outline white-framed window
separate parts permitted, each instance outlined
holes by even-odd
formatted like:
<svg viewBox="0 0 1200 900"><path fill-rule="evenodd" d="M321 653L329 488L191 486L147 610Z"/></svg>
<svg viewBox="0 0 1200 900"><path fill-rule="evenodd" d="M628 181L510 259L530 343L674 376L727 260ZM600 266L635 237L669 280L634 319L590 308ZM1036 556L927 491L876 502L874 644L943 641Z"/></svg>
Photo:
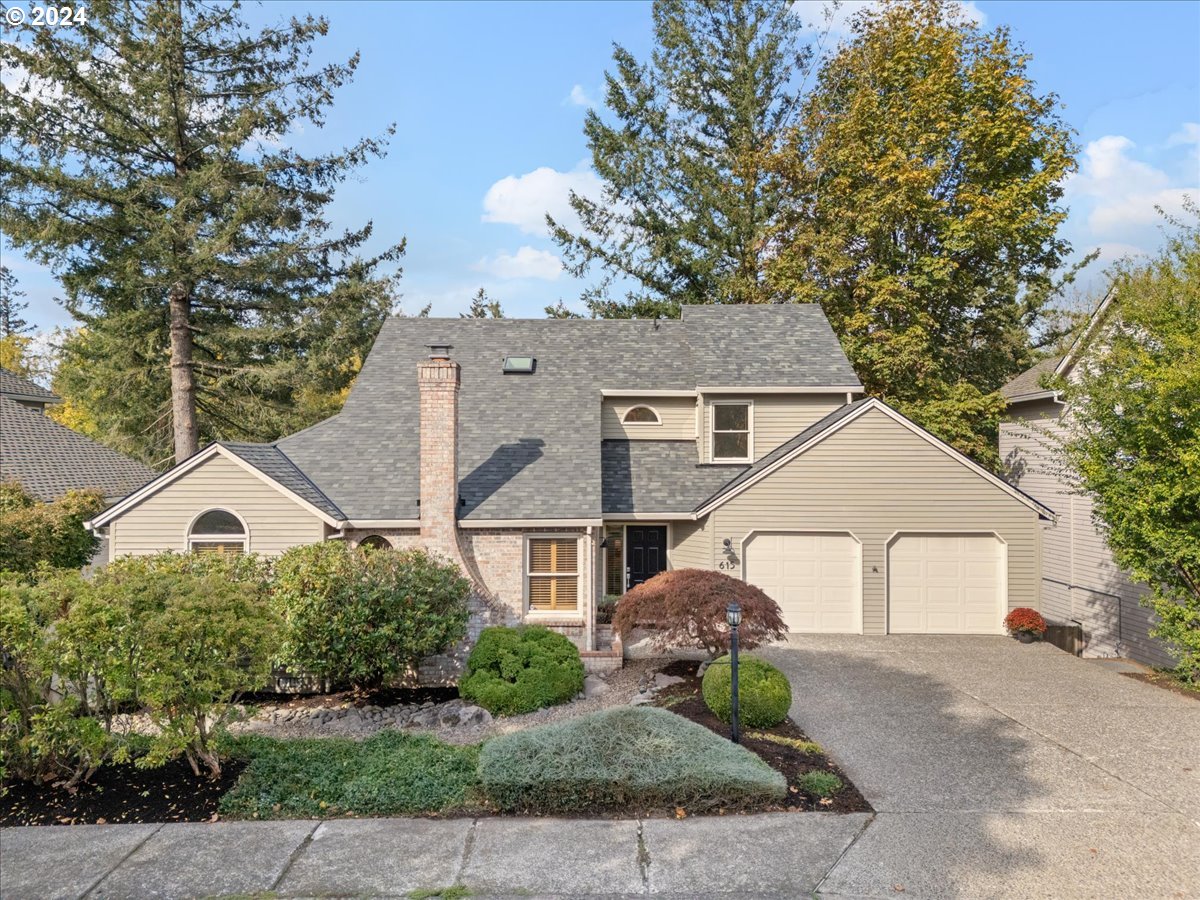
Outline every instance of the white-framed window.
<svg viewBox="0 0 1200 900"><path fill-rule="evenodd" d="M752 457L752 418L753 404L748 401L720 401L711 403L711 459L715 462L749 462Z"/></svg>
<svg viewBox="0 0 1200 900"><path fill-rule="evenodd" d="M188 551L196 553L210 553L236 555L247 552L249 534L244 521L233 512L223 509L211 509L202 513L194 519L189 529L187 539Z"/></svg>
<svg viewBox="0 0 1200 900"><path fill-rule="evenodd" d="M622 424L629 425L661 425L661 419L656 410L649 406L639 405L631 408L625 412L622 418Z"/></svg>
<svg viewBox="0 0 1200 900"><path fill-rule="evenodd" d="M575 614L579 613L579 534L560 535L532 535L527 538L525 556L526 594L529 612Z"/></svg>

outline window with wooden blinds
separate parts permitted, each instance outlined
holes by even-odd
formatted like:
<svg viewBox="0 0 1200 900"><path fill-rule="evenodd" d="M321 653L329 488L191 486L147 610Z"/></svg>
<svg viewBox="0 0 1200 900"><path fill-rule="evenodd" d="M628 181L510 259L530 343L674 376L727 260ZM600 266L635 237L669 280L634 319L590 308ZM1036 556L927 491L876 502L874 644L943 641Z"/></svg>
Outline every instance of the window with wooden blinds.
<svg viewBox="0 0 1200 900"><path fill-rule="evenodd" d="M202 554L228 555L235 556L244 553L244 544L240 541L229 543L206 541L192 541L190 546L193 553Z"/></svg>
<svg viewBox="0 0 1200 900"><path fill-rule="evenodd" d="M188 547L191 552L200 554L237 555L247 552L248 534L244 521L230 510L211 509L198 516L189 527L188 540Z"/></svg>
<svg viewBox="0 0 1200 900"><path fill-rule="evenodd" d="M528 557L527 578L530 609L534 611L578 612L578 539L574 537L536 537L528 539Z"/></svg>

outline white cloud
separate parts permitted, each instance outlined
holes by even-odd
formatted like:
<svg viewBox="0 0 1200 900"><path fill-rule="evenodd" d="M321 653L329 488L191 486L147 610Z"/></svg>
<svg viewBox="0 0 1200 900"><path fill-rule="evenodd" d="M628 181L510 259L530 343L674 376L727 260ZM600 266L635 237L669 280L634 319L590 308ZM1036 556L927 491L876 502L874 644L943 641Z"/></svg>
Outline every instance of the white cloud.
<svg viewBox="0 0 1200 900"><path fill-rule="evenodd" d="M504 280L519 279L536 279L550 281L556 280L563 272L561 260L553 253L528 246L522 246L513 254L503 252L480 260L473 268Z"/></svg>
<svg viewBox="0 0 1200 900"><path fill-rule="evenodd" d="M806 32L820 34L827 31L832 38L843 38L850 34L850 22L857 13L877 5L875 0L843 0L839 3L835 4L826 0L794 0L791 8L793 13L801 18ZM986 24L986 15L977 6L973 0L966 0L957 4L960 12L968 21L980 26Z"/></svg>
<svg viewBox="0 0 1200 900"><path fill-rule="evenodd" d="M541 167L520 176L508 176L496 182L489 188L484 197L482 221L514 225L527 234L544 236L548 234L545 218L548 213L558 222L571 229L578 229L578 219L569 203L570 192L574 191L584 196L598 197L603 184L585 163L573 170L564 173L549 167Z"/></svg>
<svg viewBox="0 0 1200 900"><path fill-rule="evenodd" d="M1074 209L1088 209L1086 221L1094 240L1107 243L1119 242L1146 248L1147 226L1157 226L1162 220L1156 208L1161 207L1167 214L1182 214L1185 196L1200 196L1200 185L1174 183L1166 171L1133 157L1137 145L1124 135L1108 135L1086 144L1080 163L1080 171L1067 183L1067 198Z"/></svg>
<svg viewBox="0 0 1200 900"><path fill-rule="evenodd" d="M1181 126L1180 130L1171 135L1168 139L1166 145L1169 148L1186 145L1200 145L1200 123L1192 122L1186 122Z"/></svg>
<svg viewBox="0 0 1200 900"><path fill-rule="evenodd" d="M575 84L564 102L572 105L586 107L592 107L597 105L595 100L591 98L580 84Z"/></svg>

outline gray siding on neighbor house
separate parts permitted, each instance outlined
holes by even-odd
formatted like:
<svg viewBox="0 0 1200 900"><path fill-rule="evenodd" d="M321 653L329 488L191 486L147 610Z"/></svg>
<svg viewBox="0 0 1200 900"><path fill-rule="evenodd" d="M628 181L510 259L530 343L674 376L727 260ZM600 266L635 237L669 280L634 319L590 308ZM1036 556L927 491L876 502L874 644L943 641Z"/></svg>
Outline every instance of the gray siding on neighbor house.
<svg viewBox="0 0 1200 900"><path fill-rule="evenodd" d="M605 440L694 440L696 436L696 397L659 397L638 399L632 398L607 398L603 400L601 415L601 438ZM627 425L622 423L623 416L630 408L646 406L656 410L662 423L658 425L635 424Z"/></svg>
<svg viewBox="0 0 1200 900"><path fill-rule="evenodd" d="M1031 508L878 410L871 410L712 512L704 529L711 538L708 565L715 568L724 557L721 541L728 536L740 556L743 541L755 531L788 530L852 532L863 544L863 627L866 634L880 634L886 631L886 545L896 533L995 532L1007 545L1008 606L1039 606L1039 516Z"/></svg>
<svg viewBox="0 0 1200 900"><path fill-rule="evenodd" d="M1044 524L1042 590L1045 616L1061 623L1079 622L1084 629L1085 655L1097 656L1123 655L1154 665L1171 665L1174 661L1162 643L1148 635L1154 621L1153 613L1139 602L1148 590L1116 565L1102 535L1093 522L1091 500L1075 491L1075 483L1055 459L1056 442L1063 434L1062 405L1049 400L1014 403L1000 429L1000 452L1008 480L1056 511L1056 522Z"/></svg>
<svg viewBox="0 0 1200 900"><path fill-rule="evenodd" d="M757 460L828 414L846 403L846 393L813 394L757 393L748 392L744 394L708 394L704 396L700 452L702 461L707 461L711 453L712 404L727 401L752 401L753 460Z"/></svg>
<svg viewBox="0 0 1200 900"><path fill-rule="evenodd" d="M168 549L183 552L187 549L187 532L192 521L203 511L214 508L228 509L244 518L250 531L249 551L267 555L276 555L295 545L318 542L326 538L324 522L257 476L225 457L216 455L119 516L109 526L110 559L125 555L146 555Z"/></svg>

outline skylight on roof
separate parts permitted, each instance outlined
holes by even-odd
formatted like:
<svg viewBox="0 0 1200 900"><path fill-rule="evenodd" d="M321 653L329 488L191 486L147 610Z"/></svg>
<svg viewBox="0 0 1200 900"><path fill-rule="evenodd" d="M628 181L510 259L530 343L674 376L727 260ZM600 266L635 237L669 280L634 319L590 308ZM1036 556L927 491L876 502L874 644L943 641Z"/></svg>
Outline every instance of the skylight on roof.
<svg viewBox="0 0 1200 900"><path fill-rule="evenodd" d="M504 358L503 369L503 373L508 374L531 374L535 371L536 363L536 358L529 356L508 356Z"/></svg>

